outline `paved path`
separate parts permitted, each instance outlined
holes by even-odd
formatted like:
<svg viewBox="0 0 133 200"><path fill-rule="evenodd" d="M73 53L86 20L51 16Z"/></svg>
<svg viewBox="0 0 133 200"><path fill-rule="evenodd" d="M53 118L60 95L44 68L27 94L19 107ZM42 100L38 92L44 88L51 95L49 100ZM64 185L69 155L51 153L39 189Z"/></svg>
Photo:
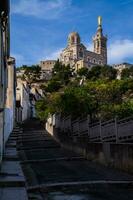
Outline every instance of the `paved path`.
<svg viewBox="0 0 133 200"><path fill-rule="evenodd" d="M109 169L103 166L90 162L82 157L82 156L61 148L59 144L49 135L45 132L39 121L35 120L30 120L23 125L23 132L18 135L17 145L22 167L27 181L27 190L29 195L29 199L37 199L70 200L108 200L133 200L133 176L123 172L118 171L113 169Z"/></svg>
<svg viewBox="0 0 133 200"><path fill-rule="evenodd" d="M5 151L4 155L4 159L2 163L1 171L0 172L0 200L28 200L25 184L25 178L22 171L17 153L16 146L17 134L20 133L20 129L16 127L13 132L9 138L8 142L7 142Z"/></svg>

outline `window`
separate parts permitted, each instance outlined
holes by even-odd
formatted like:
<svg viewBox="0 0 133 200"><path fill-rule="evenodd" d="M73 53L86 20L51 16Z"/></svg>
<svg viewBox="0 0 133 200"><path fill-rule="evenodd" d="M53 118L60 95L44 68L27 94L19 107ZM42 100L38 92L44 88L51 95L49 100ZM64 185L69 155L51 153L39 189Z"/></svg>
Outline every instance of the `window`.
<svg viewBox="0 0 133 200"><path fill-rule="evenodd" d="M100 66L102 63L100 60L99 62Z"/></svg>
<svg viewBox="0 0 133 200"><path fill-rule="evenodd" d="M94 58L93 62L96 63L96 60Z"/></svg>
<svg viewBox="0 0 133 200"><path fill-rule="evenodd" d="M99 45L99 41L97 41L97 46L99 49L100 43Z"/></svg>
<svg viewBox="0 0 133 200"><path fill-rule="evenodd" d="M81 50L79 53L79 57L83 58L81 57L83 57L83 52Z"/></svg>
<svg viewBox="0 0 133 200"><path fill-rule="evenodd" d="M71 39L72 44L73 43L75 42L75 38L73 36Z"/></svg>
<svg viewBox="0 0 133 200"><path fill-rule="evenodd" d="M102 41L101 46L105 48L106 48L106 42L104 41Z"/></svg>

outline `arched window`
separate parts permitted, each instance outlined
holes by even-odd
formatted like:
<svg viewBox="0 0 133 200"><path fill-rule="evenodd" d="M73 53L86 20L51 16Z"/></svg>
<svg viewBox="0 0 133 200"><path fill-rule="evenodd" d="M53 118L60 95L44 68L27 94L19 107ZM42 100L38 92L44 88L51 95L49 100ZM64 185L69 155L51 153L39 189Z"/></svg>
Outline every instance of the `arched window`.
<svg viewBox="0 0 133 200"><path fill-rule="evenodd" d="M73 43L75 43L75 38L73 36L71 39L72 44Z"/></svg>
<svg viewBox="0 0 133 200"><path fill-rule="evenodd" d="M100 44L98 40L97 42L97 46L99 49Z"/></svg>
<svg viewBox="0 0 133 200"><path fill-rule="evenodd" d="M83 58L83 51L79 51L79 57Z"/></svg>

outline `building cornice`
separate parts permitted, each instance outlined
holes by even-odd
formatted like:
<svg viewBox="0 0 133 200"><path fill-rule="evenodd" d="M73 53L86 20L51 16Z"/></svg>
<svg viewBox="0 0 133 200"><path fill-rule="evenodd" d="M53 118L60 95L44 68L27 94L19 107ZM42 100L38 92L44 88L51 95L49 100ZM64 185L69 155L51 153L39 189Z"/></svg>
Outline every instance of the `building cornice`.
<svg viewBox="0 0 133 200"><path fill-rule="evenodd" d="M9 4L9 0L1 0L0 11L0 15L8 16L10 7Z"/></svg>

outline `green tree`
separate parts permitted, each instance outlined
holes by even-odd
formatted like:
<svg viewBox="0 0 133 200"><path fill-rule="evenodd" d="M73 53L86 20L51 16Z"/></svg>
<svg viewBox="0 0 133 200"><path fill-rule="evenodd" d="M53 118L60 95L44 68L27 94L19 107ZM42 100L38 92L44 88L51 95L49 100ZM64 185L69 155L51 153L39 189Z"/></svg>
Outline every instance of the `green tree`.
<svg viewBox="0 0 133 200"><path fill-rule="evenodd" d="M116 79L117 74L117 70L110 66L106 65L102 67L101 66L101 71L100 78L109 80L113 80Z"/></svg>
<svg viewBox="0 0 133 200"><path fill-rule="evenodd" d="M80 76L87 76L88 72L88 69L84 67L80 69L77 71L77 74Z"/></svg>
<svg viewBox="0 0 133 200"><path fill-rule="evenodd" d="M92 80L96 80L100 77L101 71L101 66L94 66L94 68L93 66L91 70L89 70L87 77L87 78Z"/></svg>
<svg viewBox="0 0 133 200"><path fill-rule="evenodd" d="M133 78L133 66L129 67L131 68L126 68L122 70L121 77L123 79L128 79L126 78L130 79L128 78Z"/></svg>
<svg viewBox="0 0 133 200"><path fill-rule="evenodd" d="M37 101L35 106L37 114L38 117L42 120L48 119L47 118L48 116L47 111L48 101L47 103L46 99L42 99L42 100Z"/></svg>
<svg viewBox="0 0 133 200"><path fill-rule="evenodd" d="M38 112L40 117L45 119L50 114L56 113L60 113L63 115L71 115L74 119L81 116L85 116L89 114L92 120L101 118L103 120L107 120L115 117L116 116L120 118L129 116L133 114L133 79L129 78L124 79L120 80L115 79L116 75L116 71L112 67L106 66L97 66L92 68L87 74L87 77L89 74L89 79L87 78L82 86L78 84L81 77L76 76L71 78L71 71L70 66L65 66L58 62L56 66L52 72L55 72L53 78L45 85L45 89L47 97L44 101L40 102L37 106ZM67 79L68 83L65 82Z"/></svg>
<svg viewBox="0 0 133 200"><path fill-rule="evenodd" d="M45 88L46 93L47 92L51 92L50 93L58 91L62 86L61 87L61 82L56 80L52 80L54 79L50 80Z"/></svg>
<svg viewBox="0 0 133 200"><path fill-rule="evenodd" d="M56 81L61 81L61 83L65 85L68 84L72 75L72 70L70 66L70 65L65 66L65 64L64 66L61 62L60 63L58 59L53 69L53 79L58 80Z"/></svg>
<svg viewBox="0 0 133 200"><path fill-rule="evenodd" d="M92 80L94 81L99 79L103 79L110 80L116 79L117 72L113 67L109 66L96 66L92 67L92 69L88 72L87 77L87 78Z"/></svg>
<svg viewBox="0 0 133 200"><path fill-rule="evenodd" d="M20 69L24 70L25 71L23 77L23 79L27 80L29 83L35 82L39 80L40 79L41 71L41 67L39 65L35 65L29 66L23 65Z"/></svg>

